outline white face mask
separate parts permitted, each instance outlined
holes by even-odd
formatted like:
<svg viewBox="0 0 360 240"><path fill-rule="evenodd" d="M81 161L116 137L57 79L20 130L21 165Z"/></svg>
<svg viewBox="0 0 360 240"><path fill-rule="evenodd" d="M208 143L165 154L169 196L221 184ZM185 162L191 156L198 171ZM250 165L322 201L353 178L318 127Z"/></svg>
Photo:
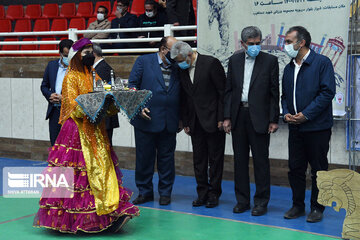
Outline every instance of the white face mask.
<svg viewBox="0 0 360 240"><path fill-rule="evenodd" d="M289 57L293 58L297 58L295 57L297 56L300 49L300 48L297 50L294 49L294 44L288 44L284 46L285 51Z"/></svg>
<svg viewBox="0 0 360 240"><path fill-rule="evenodd" d="M153 11L149 12L146 11L145 13L147 17L151 18L155 16L153 15L155 15Z"/></svg>
<svg viewBox="0 0 360 240"><path fill-rule="evenodd" d="M119 7L117 7L117 11L121 13L123 13L123 8Z"/></svg>
<svg viewBox="0 0 360 240"><path fill-rule="evenodd" d="M98 13L97 16L97 20L101 21L105 19L103 18L105 18L103 13Z"/></svg>

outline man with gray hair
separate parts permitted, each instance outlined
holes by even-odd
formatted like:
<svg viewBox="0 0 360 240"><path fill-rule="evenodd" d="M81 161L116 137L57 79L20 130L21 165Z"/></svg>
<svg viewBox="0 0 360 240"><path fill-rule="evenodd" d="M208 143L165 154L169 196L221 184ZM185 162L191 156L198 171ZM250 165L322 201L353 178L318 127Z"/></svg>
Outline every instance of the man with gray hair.
<svg viewBox="0 0 360 240"><path fill-rule="evenodd" d="M225 84L226 79L225 72L219 60L211 56L202 55L192 49L189 44L179 41L172 46L171 53L171 58L176 60L180 69L180 81L182 89L181 115L185 133L191 136L193 148L193 156L195 177L197 182L197 199L191 204L195 207L204 205L209 208L217 206L219 201L218 200L222 192L221 186L224 158L225 134L222 127L224 114L223 107L223 103Z"/></svg>
<svg viewBox="0 0 360 240"><path fill-rule="evenodd" d="M228 133L232 132L232 138L234 153L235 185L235 192L237 203L233 210L234 213L241 213L250 209L249 159L249 152L251 148L254 167L256 190L254 197L254 207L252 210L252 216L260 216L266 213L270 195L270 176L269 151L270 133L274 133L278 129L279 109L279 69L277 57L261 51L261 41L262 35L260 29L254 26L250 26L243 29L241 35L241 44L244 50L231 56L229 60L224 103L224 130Z"/></svg>
<svg viewBox="0 0 360 240"><path fill-rule="evenodd" d="M103 57L102 48L98 45L100 44L93 43L93 51L95 58L95 59L93 67L94 68L96 72L103 81L110 83L111 79L111 70L113 70L111 66L107 63ZM106 128L111 146L113 145L112 143L113 129L115 128L119 128L119 122L118 115L114 115L106 118ZM115 72L114 74L114 79L115 77Z"/></svg>

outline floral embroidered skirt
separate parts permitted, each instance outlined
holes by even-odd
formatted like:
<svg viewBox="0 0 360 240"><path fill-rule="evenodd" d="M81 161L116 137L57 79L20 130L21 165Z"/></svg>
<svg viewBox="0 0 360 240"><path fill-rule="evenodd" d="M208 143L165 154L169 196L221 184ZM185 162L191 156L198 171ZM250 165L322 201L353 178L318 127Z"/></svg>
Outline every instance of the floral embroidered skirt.
<svg viewBox="0 0 360 240"><path fill-rule="evenodd" d="M78 128L75 122L70 117L62 127L55 145L50 149L48 161L49 168L56 166L70 167L74 168L74 190L72 198L41 198L39 202L40 208L34 220L33 227L43 227L64 232L76 233L79 230L86 232L99 232L104 230L111 226L118 218L125 215L132 216L139 216L139 209L129 202L132 193L127 189L122 186L122 174L120 170L117 166L117 157L113 150L111 150L111 157L115 166L115 171L117 176L119 188L119 205L117 209L111 213L106 215L97 216L95 205L95 200L89 185L84 157L81 149L81 145Z"/></svg>

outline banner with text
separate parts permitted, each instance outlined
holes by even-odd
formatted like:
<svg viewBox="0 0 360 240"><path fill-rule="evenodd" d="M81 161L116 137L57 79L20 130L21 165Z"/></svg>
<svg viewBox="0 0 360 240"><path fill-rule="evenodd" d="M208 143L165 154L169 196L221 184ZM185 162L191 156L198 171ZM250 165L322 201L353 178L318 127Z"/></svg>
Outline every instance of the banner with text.
<svg viewBox="0 0 360 240"><path fill-rule="evenodd" d="M198 1L198 51L201 53L215 56L221 61L225 68L227 67L228 58L235 52L241 49L241 31L244 27L252 25L258 26L262 30L263 37L262 50L275 55L279 58L280 74L280 81L282 76L283 68L289 63L290 59L283 50L285 34L290 27L298 25L304 26L310 32L312 39L311 48L316 52L324 55L330 58L334 66L337 89L333 104L334 108L334 115L339 116L345 115L346 74L348 37L350 6L350 1L345 0L272 0L258 1L250 0L246 1L230 0L209 0L205 1Z"/></svg>

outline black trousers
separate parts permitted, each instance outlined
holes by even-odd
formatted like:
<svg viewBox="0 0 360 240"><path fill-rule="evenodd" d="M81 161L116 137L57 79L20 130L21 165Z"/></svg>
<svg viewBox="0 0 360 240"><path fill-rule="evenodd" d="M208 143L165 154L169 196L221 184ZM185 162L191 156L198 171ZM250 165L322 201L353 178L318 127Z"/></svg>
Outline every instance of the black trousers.
<svg viewBox="0 0 360 240"><path fill-rule="evenodd" d="M56 107L54 106L49 117L49 129L51 146L53 146L55 144L56 140L61 128L61 125L57 122L59 122L60 112L60 107Z"/></svg>
<svg viewBox="0 0 360 240"><path fill-rule="evenodd" d="M167 131L166 129L161 132L154 133L143 131L137 128L134 128L135 132L136 156L135 181L137 187L140 195L149 196L153 196L153 185L152 181L154 172L155 162L155 158L157 161L157 167L159 179L158 188L160 196L171 196L172 189L175 178L175 169L174 156L176 144L176 132L172 133Z"/></svg>
<svg viewBox="0 0 360 240"><path fill-rule="evenodd" d="M106 129L108 135L110 146L113 146L112 140L113 134L113 128L109 128L111 129Z"/></svg>
<svg viewBox="0 0 360 240"><path fill-rule="evenodd" d="M293 195L293 205L301 208L305 208L304 199L305 201L306 178L306 171L309 163L311 167L312 181L311 204L311 210L316 209L324 212L324 206L320 205L317 201L319 191L316 182L316 173L320 170L328 170L328 162L327 155L329 148L329 143L331 136L331 129L321 131L301 132L296 129L290 129L289 134L288 146L289 148L289 170L288 176Z"/></svg>
<svg viewBox="0 0 360 240"><path fill-rule="evenodd" d="M196 117L195 128L191 134L192 143L193 149L193 157L194 171L197 184L197 190L198 198L205 200L210 196L214 196L219 198L222 192L221 188L224 160L225 138L225 133L219 130L213 133L209 133L204 130Z"/></svg>
<svg viewBox="0 0 360 240"><path fill-rule="evenodd" d="M254 128L250 118L249 109L244 107L240 107L237 120L236 127L232 132L233 147L234 153L235 192L237 203L241 205L250 205L250 193L249 170L249 152L251 148L253 160L256 189L254 197L254 206L262 206L266 207L270 198L270 180L269 149L270 135L257 133Z"/></svg>

